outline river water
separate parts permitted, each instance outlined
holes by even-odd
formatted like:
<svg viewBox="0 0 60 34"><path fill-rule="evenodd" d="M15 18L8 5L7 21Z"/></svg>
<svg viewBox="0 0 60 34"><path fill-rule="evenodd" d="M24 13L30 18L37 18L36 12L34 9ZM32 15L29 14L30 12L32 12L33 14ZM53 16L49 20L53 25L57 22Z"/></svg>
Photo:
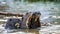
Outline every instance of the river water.
<svg viewBox="0 0 60 34"><path fill-rule="evenodd" d="M41 20L40 18L41 22L48 24L50 25L48 26L42 26L41 28L35 29L25 29L21 30L20 28L20 30L16 30L13 32L14 31L10 32L6 32L9 30L5 30L4 27L2 27L3 24L0 25L0 34L60 34L60 3L50 2L38 2L34 3L22 2L16 1L18 2L10 2L10 1L6 3L10 6L9 10L6 11L9 12L9 11L16 13L17 12L18 13L22 13L20 12L25 13L29 11L30 13L30 11L33 12L37 11L41 12ZM10 3L10 4L9 5L9 3ZM14 11L15 11L16 12L14 12Z"/></svg>

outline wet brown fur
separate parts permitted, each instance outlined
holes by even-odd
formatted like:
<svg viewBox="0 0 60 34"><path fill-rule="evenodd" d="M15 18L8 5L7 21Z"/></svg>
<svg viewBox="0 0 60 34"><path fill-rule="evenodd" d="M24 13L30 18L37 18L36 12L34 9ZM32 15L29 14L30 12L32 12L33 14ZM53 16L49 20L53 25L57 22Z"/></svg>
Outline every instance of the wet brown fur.
<svg viewBox="0 0 60 34"><path fill-rule="evenodd" d="M37 27L35 28L41 27L40 21L40 17L38 16L33 16L33 15L29 18L28 23L28 27L30 28L32 28ZM33 26L34 25L36 26Z"/></svg>

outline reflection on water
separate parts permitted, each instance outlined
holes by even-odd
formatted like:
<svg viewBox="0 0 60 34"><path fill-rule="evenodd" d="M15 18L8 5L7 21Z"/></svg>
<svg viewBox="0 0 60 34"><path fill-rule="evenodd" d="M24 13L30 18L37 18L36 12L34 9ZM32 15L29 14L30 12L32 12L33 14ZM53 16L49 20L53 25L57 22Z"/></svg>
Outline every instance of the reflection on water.
<svg viewBox="0 0 60 34"><path fill-rule="evenodd" d="M54 25L50 26L46 26L42 27L39 29L25 29L13 30L5 30L4 27L1 27L0 30L0 34L59 34L60 32L60 25Z"/></svg>
<svg viewBox="0 0 60 34"><path fill-rule="evenodd" d="M9 30L9 32L6 30L2 30L1 29L0 34L40 34L39 30L37 29L22 29L24 30L20 29L18 30Z"/></svg>

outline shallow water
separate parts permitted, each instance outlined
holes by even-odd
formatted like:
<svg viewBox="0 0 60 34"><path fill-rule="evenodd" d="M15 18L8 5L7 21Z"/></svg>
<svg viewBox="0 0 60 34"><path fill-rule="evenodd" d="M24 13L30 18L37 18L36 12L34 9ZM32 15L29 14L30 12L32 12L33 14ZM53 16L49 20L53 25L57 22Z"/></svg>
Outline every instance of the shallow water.
<svg viewBox="0 0 60 34"><path fill-rule="evenodd" d="M38 29L25 29L13 30L5 30L4 27L0 27L0 34L60 34L60 25L53 25L51 26L45 26Z"/></svg>
<svg viewBox="0 0 60 34"><path fill-rule="evenodd" d="M35 29L26 29L20 30L22 29L18 30L15 30L9 33L10 32L6 32L8 31L4 29L4 26L3 28L1 23L0 28L0 34L60 34L60 3L48 2L42 2L32 3L24 2L26 3L22 2L18 2L20 1L14 2L11 0L12 1L7 1L7 3L10 7L8 11L7 9L7 12L12 11L10 12L14 12L15 10L15 14L17 11L17 13L22 12L22 13L30 11L32 12L36 11L40 11L41 13L41 22L51 25L49 26L42 26L41 28Z"/></svg>

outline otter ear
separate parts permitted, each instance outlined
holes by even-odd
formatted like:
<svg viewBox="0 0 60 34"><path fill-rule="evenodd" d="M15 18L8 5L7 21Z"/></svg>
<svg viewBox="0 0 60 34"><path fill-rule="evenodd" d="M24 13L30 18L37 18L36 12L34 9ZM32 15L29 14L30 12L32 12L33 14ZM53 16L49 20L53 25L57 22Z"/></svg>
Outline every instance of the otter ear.
<svg viewBox="0 0 60 34"><path fill-rule="evenodd" d="M39 12L37 13L41 15L41 13Z"/></svg>
<svg viewBox="0 0 60 34"><path fill-rule="evenodd" d="M40 14L41 16L41 13Z"/></svg>
<svg viewBox="0 0 60 34"><path fill-rule="evenodd" d="M37 13L41 15L41 13L39 12Z"/></svg>

